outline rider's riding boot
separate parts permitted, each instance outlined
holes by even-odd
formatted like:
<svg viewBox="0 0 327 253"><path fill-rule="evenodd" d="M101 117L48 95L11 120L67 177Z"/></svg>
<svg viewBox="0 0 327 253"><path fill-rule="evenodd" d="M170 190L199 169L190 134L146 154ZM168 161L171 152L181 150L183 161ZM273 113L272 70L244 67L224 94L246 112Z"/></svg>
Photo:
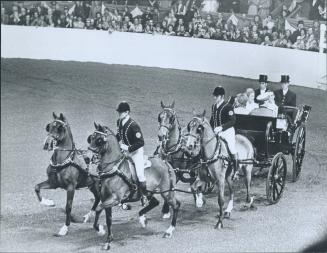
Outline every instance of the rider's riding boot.
<svg viewBox="0 0 327 253"><path fill-rule="evenodd" d="M145 206L148 201L147 196L146 183L145 181L143 182L139 182L139 189L141 196L142 207L143 206Z"/></svg>
<svg viewBox="0 0 327 253"><path fill-rule="evenodd" d="M233 170L234 174L233 172L232 180L234 180L238 178L239 172L238 160L237 159L236 154L231 154L231 159Z"/></svg>

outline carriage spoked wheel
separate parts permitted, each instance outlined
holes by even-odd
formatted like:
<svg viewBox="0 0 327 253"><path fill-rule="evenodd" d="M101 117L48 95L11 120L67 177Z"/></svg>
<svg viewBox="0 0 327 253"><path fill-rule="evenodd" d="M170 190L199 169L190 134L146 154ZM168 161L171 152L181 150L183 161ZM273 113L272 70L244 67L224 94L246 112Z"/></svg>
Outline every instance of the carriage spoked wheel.
<svg viewBox="0 0 327 253"><path fill-rule="evenodd" d="M283 153L279 151L273 158L272 163L269 169L268 175L266 181L266 193L269 204L274 204L278 202L282 196L285 186L287 171L287 164L286 159Z"/></svg>
<svg viewBox="0 0 327 253"><path fill-rule="evenodd" d="M293 182L296 182L299 178L300 173L302 168L302 165L305 153L305 144L306 130L305 126L300 126L297 133L295 145L293 154L292 159L293 157L292 179Z"/></svg>

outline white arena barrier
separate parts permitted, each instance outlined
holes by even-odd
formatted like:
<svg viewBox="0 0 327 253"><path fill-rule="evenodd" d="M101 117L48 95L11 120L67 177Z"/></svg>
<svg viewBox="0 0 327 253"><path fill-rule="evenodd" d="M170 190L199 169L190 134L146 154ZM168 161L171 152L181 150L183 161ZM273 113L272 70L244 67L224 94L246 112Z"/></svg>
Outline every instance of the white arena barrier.
<svg viewBox="0 0 327 253"><path fill-rule="evenodd" d="M118 32L109 33L105 31L72 29L45 27L30 27L1 25L1 57L6 58L46 59L68 61L96 62L110 64L122 64L177 69L212 73L244 78L257 79L260 74L264 73L268 75L270 81L279 82L281 75L288 74L291 78L291 84L315 88L326 88L326 54L314 52L271 47L241 43L191 38Z"/></svg>

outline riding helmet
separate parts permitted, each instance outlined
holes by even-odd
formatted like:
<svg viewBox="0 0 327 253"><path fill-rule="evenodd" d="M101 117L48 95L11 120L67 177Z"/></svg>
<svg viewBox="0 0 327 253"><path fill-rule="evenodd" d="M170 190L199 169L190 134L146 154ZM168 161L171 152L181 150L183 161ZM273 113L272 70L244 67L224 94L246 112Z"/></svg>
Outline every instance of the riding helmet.
<svg viewBox="0 0 327 253"><path fill-rule="evenodd" d="M130 107L128 103L124 101L123 101L120 103L119 104L116 110L116 111L120 113L128 111L130 111Z"/></svg>
<svg viewBox="0 0 327 253"><path fill-rule="evenodd" d="M219 86L214 89L213 94L214 96L225 95L225 91L223 87L221 86Z"/></svg>

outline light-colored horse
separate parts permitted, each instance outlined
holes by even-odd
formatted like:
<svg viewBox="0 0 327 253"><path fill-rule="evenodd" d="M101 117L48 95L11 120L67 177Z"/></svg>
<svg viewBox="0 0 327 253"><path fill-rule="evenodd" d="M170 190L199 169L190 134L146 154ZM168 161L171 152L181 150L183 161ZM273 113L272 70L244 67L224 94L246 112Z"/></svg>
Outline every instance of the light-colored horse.
<svg viewBox="0 0 327 253"><path fill-rule="evenodd" d="M217 184L218 194L218 204L219 206L218 221L215 228L222 228L223 226L222 222L224 217L223 213L225 180L226 179L229 188L230 198L228 205L225 211L225 217L229 217L234 205L234 196L232 176L232 170L229 165L229 159L230 161L227 145L221 137L217 138L205 116L205 111L200 115L193 112L193 118L188 125L188 134L186 146L191 154L194 156L201 154L203 161L207 166L211 179ZM236 135L236 146L238 153L238 158L241 160L250 160L254 158L254 151L251 142L245 137L241 135ZM197 179L192 186L194 191L196 191L196 203L199 208L203 205L203 198L201 190L198 189L203 186L204 178L207 174L206 172L202 171ZM250 162L249 164L241 164L241 166L245 175L245 181L247 192L247 200L252 206L253 202L253 197L250 198L251 173L253 166Z"/></svg>
<svg viewBox="0 0 327 253"><path fill-rule="evenodd" d="M48 134L44 145L44 149L50 151L54 150L50 163L47 170L48 179L45 181L36 185L35 190L36 194L41 205L50 206L55 206L53 200L47 199L41 196L41 189L52 189L61 188L67 190L66 215L66 220L65 225L62 226L58 234L60 236L66 235L71 221L71 213L73 200L76 189L86 187L93 193L95 200L90 212L84 216L86 222L94 212L100 201L98 185L99 181L97 177L89 174L86 170L87 166L82 155L79 155L74 143L72 133L68 122L62 113L61 113L59 117L53 112L53 121L46 126L46 130Z"/></svg>
<svg viewBox="0 0 327 253"><path fill-rule="evenodd" d="M111 229L112 219L112 207L127 202L140 200L140 195L136 189L137 181L135 166L132 162L121 150L115 134L107 127L99 125L95 123L95 130L93 134L88 137L89 149L98 155L100 163L99 166L101 182L101 188L100 192L102 205L106 212L106 220L108 231L107 239L103 249L109 250L112 239ZM143 227L146 227L146 219L145 214L159 204L159 201L152 195L156 192L160 193L164 200L172 207L173 215L170 226L164 234L165 239L171 237L176 225L178 211L180 206L180 202L176 198L173 188L175 188L176 182L176 178L172 167L166 162L157 157L149 159L150 165L145 168L146 184L148 195L149 204L139 211L139 221ZM97 208L95 222L97 222L102 209ZM101 227L96 226L98 231Z"/></svg>

